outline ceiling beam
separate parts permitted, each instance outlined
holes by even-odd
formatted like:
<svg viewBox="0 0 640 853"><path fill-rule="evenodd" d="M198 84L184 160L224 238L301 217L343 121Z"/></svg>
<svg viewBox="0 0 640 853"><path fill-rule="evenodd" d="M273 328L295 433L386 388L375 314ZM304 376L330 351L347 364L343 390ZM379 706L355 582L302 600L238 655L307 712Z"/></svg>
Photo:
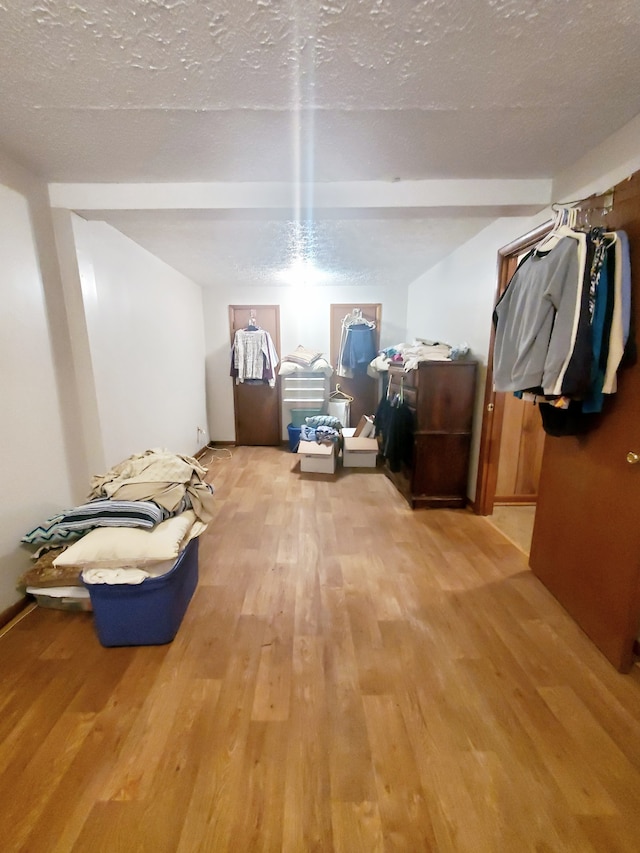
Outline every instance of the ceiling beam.
<svg viewBox="0 0 640 853"><path fill-rule="evenodd" d="M115 210L291 210L303 219L306 212L328 210L381 210L400 209L424 216L425 210L446 212L454 209L474 214L477 210L490 208L497 215L527 215L551 203L551 179L505 180L456 180L345 182L305 184L285 183L151 183L135 184L49 183L49 194L52 207L80 211Z"/></svg>

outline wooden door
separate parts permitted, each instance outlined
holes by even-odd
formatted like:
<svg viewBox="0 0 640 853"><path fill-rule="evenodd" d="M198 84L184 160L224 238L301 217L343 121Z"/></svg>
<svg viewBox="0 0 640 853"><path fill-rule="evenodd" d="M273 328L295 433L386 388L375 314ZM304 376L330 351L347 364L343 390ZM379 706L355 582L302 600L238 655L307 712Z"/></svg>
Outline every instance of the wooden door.
<svg viewBox="0 0 640 853"><path fill-rule="evenodd" d="M234 405L236 445L263 446L273 446L281 444L281 431L278 377L274 388L265 383L234 383ZM258 326L270 334L278 355L280 358L279 305L230 305L229 310L230 338L232 345L236 330L246 327L253 318Z"/></svg>
<svg viewBox="0 0 640 853"><path fill-rule="evenodd" d="M355 427L363 414L375 414L379 401L379 381L371 377L363 370L351 378L343 377L334 374L332 378L331 390L335 389L336 384L340 384L340 389L354 398L350 406L350 422ZM330 309L330 354L331 364L335 367L338 362L338 357L341 339L342 325L343 318L355 309L361 309L363 318L376 324L376 349L380 348L381 304L357 304L331 304Z"/></svg>
<svg viewBox="0 0 640 853"><path fill-rule="evenodd" d="M491 515L495 503L537 503L537 486L545 437L540 424L540 415L528 404L528 412L518 407L525 405L508 394L493 390L493 354L495 330L492 324L485 387L484 412L481 433L478 472L474 509L480 515ZM533 231L501 249L499 253L498 283L495 301L502 295L515 271L520 257L548 233L552 223L545 223ZM525 492L519 491L526 488L533 490Z"/></svg>
<svg viewBox="0 0 640 853"><path fill-rule="evenodd" d="M618 392L608 402L598 427L583 437L546 437L530 560L531 568L611 662L620 670L627 671L633 663L633 648L640 622L640 465L627 462L627 453L640 453L640 364L618 372ZM634 313L636 334L640 329L640 173L615 187L613 209L603 220L608 227L624 229L629 236L632 272L632 309ZM597 210L603 200L591 199L585 207ZM601 224L594 215L593 224Z"/></svg>
<svg viewBox="0 0 640 853"><path fill-rule="evenodd" d="M505 394L499 450L497 478L493 500L493 505L518 504L535 504L537 500L539 479L545 436L538 407L529 402L525 402L512 394Z"/></svg>

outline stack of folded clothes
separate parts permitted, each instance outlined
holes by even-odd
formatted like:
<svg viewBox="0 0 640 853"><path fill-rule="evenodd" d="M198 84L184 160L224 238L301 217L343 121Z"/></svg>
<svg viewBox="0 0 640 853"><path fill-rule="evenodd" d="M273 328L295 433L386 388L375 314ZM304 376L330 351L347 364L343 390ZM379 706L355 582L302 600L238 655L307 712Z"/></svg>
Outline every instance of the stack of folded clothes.
<svg viewBox="0 0 640 853"><path fill-rule="evenodd" d="M300 344L293 352L283 357L280 366L279 372L281 376L285 376L300 373L307 373L311 372L330 377L333 373L333 369L325 357L320 352L307 349Z"/></svg>
<svg viewBox="0 0 640 853"><path fill-rule="evenodd" d="M204 531L213 515L213 487L203 481L207 471L192 457L176 455L164 450L150 450L124 460L109 471L92 479L89 502L62 512L48 519L23 537L22 542L38 548L33 555L34 563L18 580L18 591L33 594L40 605L64 609L91 609L86 583L141 583L146 577L157 577L169 571L188 543Z"/></svg>

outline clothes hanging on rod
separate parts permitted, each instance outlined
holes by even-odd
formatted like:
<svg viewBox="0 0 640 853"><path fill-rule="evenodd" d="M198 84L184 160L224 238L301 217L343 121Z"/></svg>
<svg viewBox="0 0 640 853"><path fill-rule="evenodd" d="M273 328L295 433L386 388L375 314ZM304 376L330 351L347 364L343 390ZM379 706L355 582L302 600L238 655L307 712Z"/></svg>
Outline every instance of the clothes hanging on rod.
<svg viewBox="0 0 640 853"><path fill-rule="evenodd" d="M249 382L268 383L271 387L275 387L276 375L276 369L279 359L270 335L267 331L259 328L252 328L248 327L235 331L231 354L231 376L239 383Z"/></svg>
<svg viewBox="0 0 640 853"><path fill-rule="evenodd" d="M377 354L376 335L376 325L374 321L370 321L363 317L361 309L355 308L342 319L341 337L336 372L340 376L351 378L359 372L365 372L368 365Z"/></svg>
<svg viewBox="0 0 640 853"><path fill-rule="evenodd" d="M505 291L495 307L494 386L496 391L531 392L537 395L544 428L553 435L582 433L596 424L591 416L602 410L604 395L616 393L617 372L623 361L634 358L635 347L630 328L631 275L627 234L621 231L611 232L599 227L584 231L575 230L576 212L560 210L550 233L521 260Z"/></svg>
<svg viewBox="0 0 640 853"><path fill-rule="evenodd" d="M375 436L381 436L380 449L381 454L387 461L391 472L400 472L404 466L411 467L413 456L414 430L414 413L404 399L404 380L401 379L400 392L390 398L390 382L378 406L375 417Z"/></svg>

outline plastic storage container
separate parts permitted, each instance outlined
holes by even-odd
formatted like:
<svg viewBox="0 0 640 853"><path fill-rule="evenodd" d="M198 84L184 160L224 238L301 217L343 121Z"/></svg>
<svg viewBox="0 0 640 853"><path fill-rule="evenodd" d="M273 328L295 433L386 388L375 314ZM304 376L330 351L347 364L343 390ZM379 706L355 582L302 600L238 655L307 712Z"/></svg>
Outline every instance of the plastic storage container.
<svg viewBox="0 0 640 853"><path fill-rule="evenodd" d="M171 642L175 637L198 582L198 538L190 541L170 571L158 578L148 578L139 584L87 584L94 613L94 623L100 643L105 646L159 645Z"/></svg>
<svg viewBox="0 0 640 853"><path fill-rule="evenodd" d="M311 417L320 415L324 412L321 407L317 408L307 408L291 409L291 422L293 426L299 428L304 424L307 417Z"/></svg>
<svg viewBox="0 0 640 853"><path fill-rule="evenodd" d="M300 439L301 427L294 427L292 423L287 426L289 441L289 448L291 452L296 452Z"/></svg>

